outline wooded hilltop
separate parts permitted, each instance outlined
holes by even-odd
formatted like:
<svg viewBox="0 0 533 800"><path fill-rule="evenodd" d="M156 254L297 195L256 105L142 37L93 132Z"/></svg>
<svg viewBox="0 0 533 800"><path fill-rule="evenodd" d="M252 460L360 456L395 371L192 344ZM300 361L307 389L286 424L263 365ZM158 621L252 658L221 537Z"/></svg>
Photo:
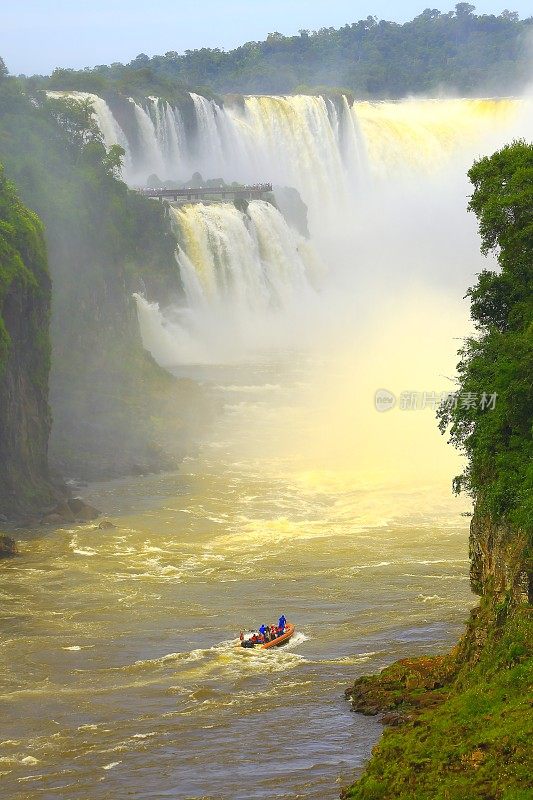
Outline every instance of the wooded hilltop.
<svg viewBox="0 0 533 800"><path fill-rule="evenodd" d="M412 20L403 24L370 17L337 28L329 27L317 31L301 30L298 35L286 36L278 32L270 33L264 41L250 41L230 51L213 48L187 50L182 54L173 51L151 57L141 53L128 64L115 63L82 70L57 68L49 78L34 77L29 80L32 87L86 91L101 94L109 91L134 96L156 95L169 100L177 99L187 87L201 88L204 93L311 93L320 88L341 87L359 99L392 99L412 94L506 95L521 92L531 79L533 17L521 20L516 12L506 10L499 14L475 14L475 6L462 2L447 14L429 7Z"/></svg>

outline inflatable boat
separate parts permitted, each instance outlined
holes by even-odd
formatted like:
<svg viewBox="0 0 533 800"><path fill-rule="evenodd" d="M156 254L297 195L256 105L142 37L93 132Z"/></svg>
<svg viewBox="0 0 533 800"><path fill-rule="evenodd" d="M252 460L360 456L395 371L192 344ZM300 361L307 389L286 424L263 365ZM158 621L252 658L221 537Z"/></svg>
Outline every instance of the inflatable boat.
<svg viewBox="0 0 533 800"><path fill-rule="evenodd" d="M284 633L267 642L260 642L254 643L247 639L242 640L238 646L238 648L253 649L257 648L262 649L268 649L285 644L295 634L295 626L292 624L287 622L285 626Z"/></svg>
<svg viewBox="0 0 533 800"><path fill-rule="evenodd" d="M295 631L295 626L287 622L284 633L272 640L264 643L260 645L261 649L267 649L278 646L287 642L294 635Z"/></svg>

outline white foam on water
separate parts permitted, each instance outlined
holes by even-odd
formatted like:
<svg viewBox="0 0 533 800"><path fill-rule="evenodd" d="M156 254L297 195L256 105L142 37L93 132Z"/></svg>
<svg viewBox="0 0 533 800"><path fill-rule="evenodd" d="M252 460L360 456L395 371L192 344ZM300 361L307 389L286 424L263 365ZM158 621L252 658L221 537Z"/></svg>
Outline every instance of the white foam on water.
<svg viewBox="0 0 533 800"><path fill-rule="evenodd" d="M372 652L364 653L350 655L336 659L329 659L323 663L334 664L340 664L347 665L365 663L372 659L374 657L381 654L377 650Z"/></svg>
<svg viewBox="0 0 533 800"><path fill-rule="evenodd" d="M417 599L424 603L431 602L444 602L444 598L438 595L428 595L418 594Z"/></svg>

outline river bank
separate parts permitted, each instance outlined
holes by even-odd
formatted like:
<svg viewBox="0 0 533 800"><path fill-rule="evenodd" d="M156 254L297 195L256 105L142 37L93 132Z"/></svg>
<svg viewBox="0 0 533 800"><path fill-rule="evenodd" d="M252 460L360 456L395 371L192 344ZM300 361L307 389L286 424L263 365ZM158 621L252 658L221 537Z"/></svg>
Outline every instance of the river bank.
<svg viewBox="0 0 533 800"><path fill-rule="evenodd" d="M470 315L476 331L458 352L457 378L458 398L487 397L486 386L492 386L493 405L458 402L442 403L438 411L439 429L467 459L462 473L453 479L454 491L468 493L475 502L469 537L470 585L482 602L472 613L466 631L454 653L444 659L398 663L378 677L358 680L350 692L356 709L374 713L387 709L391 722L404 723L399 734L387 732L361 780L345 792L343 797L364 800L414 799L457 800L472 796L492 800L526 800L531 797L533 719L530 711L533 681L532 569L533 499L531 476L532 432L532 271L533 242L530 235L533 194L533 146L520 139L475 162L467 174L474 189L467 208L478 217L482 253L495 253L500 270L484 270L467 294L471 300Z"/></svg>
<svg viewBox="0 0 533 800"><path fill-rule="evenodd" d="M377 675L361 678L346 692L353 710L372 715L380 714L382 721L392 726L384 734L360 780L340 793L343 800L426 800L458 800L468 797L513 800L528 800L532 795L529 787L532 769L531 738L533 734L531 692L533 681L533 629L531 607L524 606L513 610L499 618L486 602L472 613L466 632L458 645L448 654L431 658L403 659Z"/></svg>

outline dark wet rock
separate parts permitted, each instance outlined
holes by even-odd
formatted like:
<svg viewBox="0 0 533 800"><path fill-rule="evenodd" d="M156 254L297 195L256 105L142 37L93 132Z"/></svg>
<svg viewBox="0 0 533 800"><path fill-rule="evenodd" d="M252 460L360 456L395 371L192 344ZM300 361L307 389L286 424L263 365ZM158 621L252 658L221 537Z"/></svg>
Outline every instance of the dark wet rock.
<svg viewBox="0 0 533 800"><path fill-rule="evenodd" d="M91 521L95 519L100 516L100 512L95 508L89 505L87 505L81 510L76 514L76 520L84 522L85 521Z"/></svg>
<svg viewBox="0 0 533 800"><path fill-rule="evenodd" d="M97 529L103 530L112 529L116 529L117 527L116 525L109 520L105 519L104 519L97 525Z"/></svg>
<svg viewBox="0 0 533 800"><path fill-rule="evenodd" d="M0 533L0 558L9 557L13 556L18 554L18 549L15 540L11 537Z"/></svg>
<svg viewBox="0 0 533 800"><path fill-rule="evenodd" d="M457 666L453 656L439 656L431 658L404 659L393 664L377 675L360 677L345 693L353 711L371 716L382 713L385 724L397 725L406 721L409 712L425 709L443 702L446 696L445 688L455 673Z"/></svg>
<svg viewBox="0 0 533 800"><path fill-rule="evenodd" d="M47 516L52 515L57 515L62 518L63 522L75 522L75 516L72 511L67 501L60 503L51 510Z"/></svg>
<svg viewBox="0 0 533 800"><path fill-rule="evenodd" d="M51 418L48 402L49 328L51 285L47 262L43 225L36 215L24 206L17 196L14 185L7 181L3 171L0 180L1 227L0 291L0 509L13 521L22 513L38 513L55 501L55 492L49 477L47 461L47 444L50 432Z"/></svg>
<svg viewBox="0 0 533 800"><path fill-rule="evenodd" d="M41 522L41 517L32 516L26 515L19 515L11 521L14 523L15 530L22 530L30 528L34 528L38 526Z"/></svg>
<svg viewBox="0 0 533 800"><path fill-rule="evenodd" d="M518 604L533 603L533 574L530 560L527 556L529 538L526 530L501 521L496 522L476 510L470 524L469 550L470 558L470 579L472 591L481 596L487 595L499 602L506 599ZM484 642L481 638L477 645L479 651L483 650Z"/></svg>
<svg viewBox="0 0 533 800"><path fill-rule="evenodd" d="M75 514L80 511L85 505L84 501L80 498L71 498L68 502L71 511Z"/></svg>
<svg viewBox="0 0 533 800"><path fill-rule="evenodd" d="M78 521L90 521L97 518L101 512L94 507L84 501L80 498L73 498L68 501L68 504L70 510Z"/></svg>
<svg viewBox="0 0 533 800"><path fill-rule="evenodd" d="M404 724L410 720L409 716L396 712L390 712L381 716L380 721L383 724L395 727Z"/></svg>
<svg viewBox="0 0 533 800"><path fill-rule="evenodd" d="M80 498L71 498L59 503L45 514L41 521L45 524L55 524L59 525L90 521L95 519L101 514L98 510Z"/></svg>
<svg viewBox="0 0 533 800"><path fill-rule="evenodd" d="M276 186L274 190L275 204L289 225L303 236L308 239L310 238L308 226L308 208L302 199L298 191L292 187L286 187Z"/></svg>

